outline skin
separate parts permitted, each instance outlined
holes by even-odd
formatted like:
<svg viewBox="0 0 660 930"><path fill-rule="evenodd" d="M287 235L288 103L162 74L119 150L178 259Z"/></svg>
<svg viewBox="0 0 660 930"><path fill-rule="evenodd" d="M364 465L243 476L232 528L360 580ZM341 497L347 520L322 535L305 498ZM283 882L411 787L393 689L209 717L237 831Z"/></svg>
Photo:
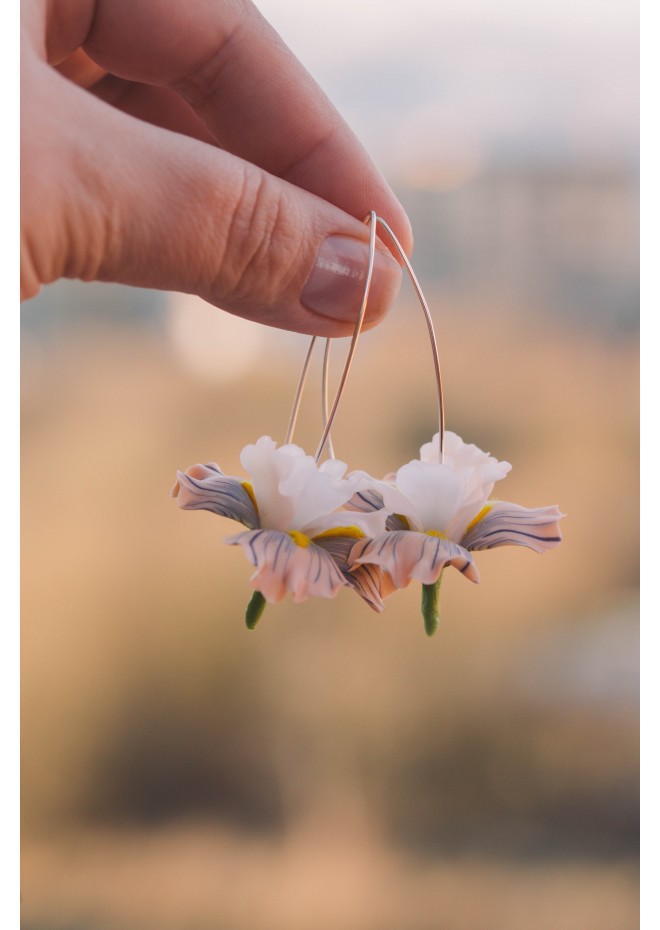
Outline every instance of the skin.
<svg viewBox="0 0 660 930"><path fill-rule="evenodd" d="M21 289L24 299L36 295L42 285L62 277L107 281L192 293L241 316L285 329L330 336L350 334L352 322L327 318L304 307L299 298L326 236L346 236L368 243L369 232L362 220L372 208L389 222L408 253L413 245L409 224L403 209L359 142L306 71L252 4L234 0L22 0L22 167ZM370 303L366 323L371 326L384 314L396 291L385 286Z"/></svg>

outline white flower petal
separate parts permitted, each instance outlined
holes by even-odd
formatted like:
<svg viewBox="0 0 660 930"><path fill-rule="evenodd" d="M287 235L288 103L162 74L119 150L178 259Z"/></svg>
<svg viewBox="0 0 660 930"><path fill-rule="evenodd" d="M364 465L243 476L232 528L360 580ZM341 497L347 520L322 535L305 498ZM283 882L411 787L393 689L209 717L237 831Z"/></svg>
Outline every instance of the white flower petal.
<svg viewBox="0 0 660 930"><path fill-rule="evenodd" d="M215 462L204 465L198 464L189 468L184 472L177 472L177 481L172 491L172 496L176 496L179 507L189 510L202 509L236 520L252 529L259 526L259 517L249 493L240 479L224 475Z"/></svg>
<svg viewBox="0 0 660 930"><path fill-rule="evenodd" d="M511 465L506 462L500 462L489 453L485 452L474 444L465 443L462 438L452 431L446 431L444 435L444 463L456 470L463 470L469 468L480 468L486 465L502 465L500 477L504 477L511 469ZM423 445L420 450L420 460L424 462L439 463L439 436L437 432L431 441Z"/></svg>
<svg viewBox="0 0 660 930"><path fill-rule="evenodd" d="M287 478L295 466L296 461L305 456L303 450L293 446L288 446L278 450L275 441L264 435L256 443L245 446L240 457L241 463L250 476L254 494L258 505L262 526L284 531L290 526L295 512L295 503L292 498L281 494L279 489L281 481Z"/></svg>
<svg viewBox="0 0 660 930"><path fill-rule="evenodd" d="M301 529L321 517L338 509L353 495L353 489L351 484L333 475L332 470L320 471L310 455L307 462L296 469L290 476L286 483L282 483L280 490L293 496L295 504L295 509L290 528Z"/></svg>
<svg viewBox="0 0 660 930"><path fill-rule="evenodd" d="M258 569L251 577L252 586L261 592L269 602L280 602L288 591L294 602L300 602L311 596L334 597L341 586L346 586L347 582L329 553L312 543L305 546L298 545L288 533L272 530L256 530L237 534L227 539L228 544L241 544L248 559Z"/></svg>
<svg viewBox="0 0 660 930"><path fill-rule="evenodd" d="M417 529L444 531L461 503L461 480L449 466L423 462L416 460L409 463L398 470L396 480L396 488L411 502L413 509L412 514L403 510L396 510L391 494L384 492L383 496L388 508L409 517L416 516L417 527L411 519L411 526Z"/></svg>
<svg viewBox="0 0 660 930"><path fill-rule="evenodd" d="M381 509L366 513L362 512L342 510L333 513L325 514L302 528L302 532L311 537L315 537L327 532L338 532L343 528L347 528L351 531L348 535L355 535L355 529L364 536L372 537L384 533L389 511Z"/></svg>
<svg viewBox="0 0 660 930"><path fill-rule="evenodd" d="M450 539L459 540L470 522L479 512L490 496L495 482L505 477L511 469L510 463L498 460L475 445L466 443L455 433L449 431L445 433L443 465L448 468L456 475L460 488L453 514L442 529ZM435 433L432 442L423 445L420 451L421 462L428 464L439 464L439 434Z"/></svg>
<svg viewBox="0 0 660 930"><path fill-rule="evenodd" d="M251 476L254 493L258 504L262 526L285 531L291 529L299 530L315 519L336 510L351 497L357 487L357 483L342 478L347 465L336 460L329 460L319 467L312 456L306 455L300 447L288 444L278 449L271 437L261 437L256 444L245 446L240 460Z"/></svg>
<svg viewBox="0 0 660 930"><path fill-rule="evenodd" d="M319 465L319 472L326 475L331 479L337 481L344 477L347 465L343 461L336 459L327 459Z"/></svg>
<svg viewBox="0 0 660 930"><path fill-rule="evenodd" d="M469 550L481 550L506 545L516 545L528 547L539 553L541 553L558 545L562 537L558 521L564 516L556 506L551 506L531 509L515 504L504 502L495 502L486 514L472 526L460 543Z"/></svg>

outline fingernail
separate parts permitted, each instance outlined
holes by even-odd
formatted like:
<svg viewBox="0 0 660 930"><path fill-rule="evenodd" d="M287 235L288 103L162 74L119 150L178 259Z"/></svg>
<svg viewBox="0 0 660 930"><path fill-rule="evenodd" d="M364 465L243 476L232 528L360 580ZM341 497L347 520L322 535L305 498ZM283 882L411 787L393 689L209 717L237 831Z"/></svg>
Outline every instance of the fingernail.
<svg viewBox="0 0 660 930"><path fill-rule="evenodd" d="M363 297L369 257L369 244L352 238L337 235L326 238L318 251L313 268L301 294L301 301L306 308L331 319L353 322L357 318ZM370 317L377 318L387 310L397 295L401 282L401 268L390 254L376 250L368 305Z"/></svg>

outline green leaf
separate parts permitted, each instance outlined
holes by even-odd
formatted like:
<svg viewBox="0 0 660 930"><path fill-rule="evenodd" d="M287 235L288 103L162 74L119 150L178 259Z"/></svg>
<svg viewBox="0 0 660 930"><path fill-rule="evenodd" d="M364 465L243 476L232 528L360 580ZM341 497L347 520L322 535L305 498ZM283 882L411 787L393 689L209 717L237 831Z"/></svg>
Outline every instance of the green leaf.
<svg viewBox="0 0 660 930"><path fill-rule="evenodd" d="M431 636L437 631L439 620L439 595L441 575L435 583L422 585L422 598L421 609L424 620L424 626L427 635Z"/></svg>
<svg viewBox="0 0 660 930"><path fill-rule="evenodd" d="M260 591L255 591L252 596L246 610L245 619L247 628L253 630L256 626L264 611L267 602L263 595Z"/></svg>

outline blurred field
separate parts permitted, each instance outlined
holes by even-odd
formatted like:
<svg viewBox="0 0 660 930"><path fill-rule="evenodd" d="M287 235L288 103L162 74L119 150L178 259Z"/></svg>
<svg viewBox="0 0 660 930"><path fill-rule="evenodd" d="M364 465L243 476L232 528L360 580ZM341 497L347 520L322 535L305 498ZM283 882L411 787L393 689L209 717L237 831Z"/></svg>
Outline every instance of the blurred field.
<svg viewBox="0 0 660 930"><path fill-rule="evenodd" d="M23 348L23 909L25 930L150 930L154 928L393 930L623 930L637 925L637 584L638 580L637 347L634 335L612 337L473 295L469 301L438 292L432 298L443 362L449 427L515 466L498 493L528 506L556 503L567 513L562 547L542 557L512 548L477 554L483 582L474 587L456 574L443 582L443 622L434 640L425 638L415 588L396 594L379 617L346 591L333 602L270 606L255 633L242 625L250 568L240 551L221 542L235 525L207 513L182 513L168 497L176 468L211 459L238 475L240 448L266 432L281 441L306 340L268 332L252 365L216 381L193 377L160 327L92 323L45 343L26 335ZM334 436L339 458L382 475L413 457L435 429L431 365L422 323L406 294L393 317L363 340ZM320 433L314 383L295 438L311 449Z"/></svg>

